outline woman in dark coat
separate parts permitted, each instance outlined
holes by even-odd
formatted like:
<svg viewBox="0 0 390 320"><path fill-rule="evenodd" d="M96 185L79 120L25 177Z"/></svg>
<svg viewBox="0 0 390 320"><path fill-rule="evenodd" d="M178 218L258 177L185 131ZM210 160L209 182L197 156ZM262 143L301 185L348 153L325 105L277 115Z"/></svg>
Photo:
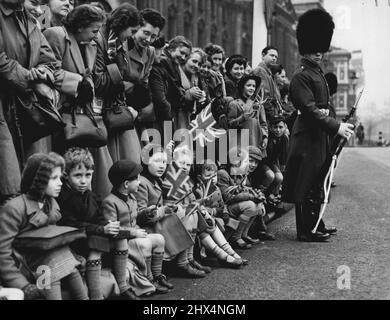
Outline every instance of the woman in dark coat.
<svg viewBox="0 0 390 320"><path fill-rule="evenodd" d="M226 73L225 80L226 96L236 99L240 97L238 90L238 84L239 80L243 77L245 73L245 69L247 66L247 60L241 55L234 55L229 57L225 64Z"/></svg>
<svg viewBox="0 0 390 320"><path fill-rule="evenodd" d="M136 7L126 3L120 6L112 12L106 23L99 32L97 42L97 53L95 67L93 76L97 97L103 104L105 110L113 106L114 103L126 103L125 94L133 89L134 84L128 80L124 80L124 74L128 72L128 51L134 47L134 42L132 38L139 28L141 17ZM113 162L124 159L129 159L140 163L141 148L138 135L134 128L126 130L109 131L108 148ZM134 123L138 112L130 106L128 107L134 115Z"/></svg>
<svg viewBox="0 0 390 320"><path fill-rule="evenodd" d="M28 156L36 152L49 152L49 147L44 139L31 144L24 144L26 158L22 159L20 147L22 141L18 138L17 129L12 114L12 110L15 105L16 96L23 97L29 89L34 89L35 83L44 81L48 74L51 78L55 65L55 59L54 54L33 18L22 9L22 3L20 3L20 15L24 23L18 19L15 13L17 8L14 1L0 0L0 7L0 120L0 206L4 199L18 193L21 179L19 162L21 165ZM29 30L29 36L26 35L26 30ZM37 72L38 68L42 72Z"/></svg>
<svg viewBox="0 0 390 320"><path fill-rule="evenodd" d="M142 134L145 129L153 127L153 123L155 120L155 116L151 98L151 93L149 85L149 76L154 62L155 50L151 45L158 37L165 25L166 20L159 12L153 9L145 9L141 11L141 26L133 37L135 46L127 53L128 66L125 71L123 76L125 81L129 81L133 87L126 92L126 98L129 104L139 112L138 119L136 123L136 129L141 140L148 140L147 138L143 139Z"/></svg>
<svg viewBox="0 0 390 320"><path fill-rule="evenodd" d="M164 122L171 123L178 109L182 108L184 97L180 83L179 63L186 60L190 54L192 49L191 43L184 36L178 36L169 41L169 43L164 49L160 61L155 61L149 79L149 83L152 95L152 99L156 116L158 126L162 134L164 133Z"/></svg>
<svg viewBox="0 0 390 320"><path fill-rule="evenodd" d="M319 10L310 10L301 16L298 24L297 35L300 53L303 57L301 61L301 66L292 78L290 86L290 95L292 103L299 111L292 130L288 157L283 184L282 195L284 201L296 204L297 236L299 241L326 241L329 237L329 233L335 233L334 229L326 228L322 222L315 233L311 232L317 222L322 196L320 188L321 182L315 182L329 152L329 136L338 134L346 138L351 136L350 124L341 123L329 116L329 91L325 77L320 65L323 58L323 53L328 50L334 27L333 19L327 12ZM317 29L317 23L321 23L322 33L308 32Z"/></svg>

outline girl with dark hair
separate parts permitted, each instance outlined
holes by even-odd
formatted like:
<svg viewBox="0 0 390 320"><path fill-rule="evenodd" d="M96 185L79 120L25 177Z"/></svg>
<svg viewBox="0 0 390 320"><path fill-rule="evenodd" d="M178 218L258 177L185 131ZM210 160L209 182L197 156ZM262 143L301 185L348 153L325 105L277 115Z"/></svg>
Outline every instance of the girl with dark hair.
<svg viewBox="0 0 390 320"><path fill-rule="evenodd" d="M133 37L139 28L141 21L141 16L137 8L127 3L124 3L114 10L108 18L106 23L101 29L98 35L97 44L97 51L96 62L93 77L98 98L102 101L104 111L113 107L117 104L126 104L133 115L134 121L137 116L137 112L134 108L130 106L131 101L126 99L126 94L134 90L134 83L125 77L130 67L128 63L128 56L129 52L134 46L134 42ZM108 147L112 160L115 162L122 159L129 159L140 164L141 147L138 135L134 128L126 130L113 130L109 131Z"/></svg>
<svg viewBox="0 0 390 320"><path fill-rule="evenodd" d="M238 82L238 88L239 98L230 102L227 107L227 117L228 127L231 129L237 129L237 145L245 144L255 146L262 150L263 156L264 158L266 155L266 150L268 135L268 128L264 108L260 103L251 101L251 99L256 99L253 96L255 92L261 84L261 78L254 76L245 76ZM246 142L241 140L246 138L250 138ZM246 131L250 137L242 133Z"/></svg>
<svg viewBox="0 0 390 320"><path fill-rule="evenodd" d="M62 185L61 178L64 167L64 159L56 153L44 154L38 153L31 156L27 161L26 166L22 174L21 187L22 194L8 202L1 210L0 215L0 277L5 286L23 289L26 300L32 299L45 298L49 300L62 300L60 280L66 280L74 299L83 300L88 300L87 292L79 272L76 268L79 264L67 245L44 251L39 250L15 249L14 242L18 235L24 232L41 228L50 225L54 225L61 217L60 209L55 199L59 195ZM39 266L48 266L50 270L50 287L43 290L34 285ZM28 274L23 274L20 267L21 259L24 259L32 273Z"/></svg>
<svg viewBox="0 0 390 320"><path fill-rule="evenodd" d="M225 64L225 68L226 72L225 79L226 95L234 98L235 99L239 99L238 84L239 80L243 77L245 73L245 69L247 66L247 60L241 55L234 55L229 57Z"/></svg>
<svg viewBox="0 0 390 320"><path fill-rule="evenodd" d="M150 144L145 147L143 162L144 169L140 178L140 185L136 197L139 210L137 221L140 227L145 229L149 233L154 233L157 223L165 217L171 214L175 214L178 210L178 206L173 204L167 203L163 196L163 178L167 168L168 156L165 150L160 145ZM165 258L170 260L174 259L176 266L183 275L197 278L204 277L204 273L190 266L187 254L187 248L175 256L171 256L167 249ZM168 288L173 288L164 275L160 275L155 281ZM169 238L165 237L166 243L179 242L183 240L172 234ZM176 222L182 224L180 220Z"/></svg>
<svg viewBox="0 0 390 320"><path fill-rule="evenodd" d="M95 92L92 77L92 73L96 58L96 42L98 33L105 19L105 15L102 10L93 6L85 4L77 7L69 13L64 21L64 26L60 27L53 27L46 30L44 34L53 50L57 61L60 66L55 72L55 87L61 94L62 111L67 113L89 109L96 114L102 114L101 106L94 103ZM107 146L90 149L95 160L96 166L96 178L93 182L93 191L101 197L107 196L111 189L111 185L108 180L107 176L107 172L112 162ZM60 144L60 151L63 152L66 147L73 147L73 145L64 146L63 138L58 137L57 148Z"/></svg>

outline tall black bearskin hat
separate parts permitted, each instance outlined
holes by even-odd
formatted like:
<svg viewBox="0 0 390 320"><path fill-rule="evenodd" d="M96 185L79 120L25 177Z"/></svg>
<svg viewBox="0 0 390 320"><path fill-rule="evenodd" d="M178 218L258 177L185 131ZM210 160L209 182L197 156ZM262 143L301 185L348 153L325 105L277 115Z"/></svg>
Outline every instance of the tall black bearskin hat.
<svg viewBox="0 0 390 320"><path fill-rule="evenodd" d="M332 17L329 13L324 10L320 9L312 9L304 13L299 19L297 28L296 32L298 43L299 51L301 55L310 54L319 52L323 53L328 51L329 49L335 26Z"/></svg>
<svg viewBox="0 0 390 320"><path fill-rule="evenodd" d="M64 170L65 164L63 157L53 152L48 154L38 153L34 154L28 158L27 162L22 174L21 183L21 193L27 194L35 200L38 201L42 200L44 198L45 192L52 174L53 168L60 167L62 172Z"/></svg>

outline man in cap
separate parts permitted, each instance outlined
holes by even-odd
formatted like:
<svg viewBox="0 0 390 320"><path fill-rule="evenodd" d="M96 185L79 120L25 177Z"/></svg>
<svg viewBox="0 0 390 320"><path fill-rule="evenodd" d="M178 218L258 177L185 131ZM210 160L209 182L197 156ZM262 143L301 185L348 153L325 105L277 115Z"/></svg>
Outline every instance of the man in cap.
<svg viewBox="0 0 390 320"><path fill-rule="evenodd" d="M351 124L342 123L329 116L329 90L321 66L324 54L329 49L335 25L331 16L326 11L319 9L313 9L306 12L300 17L297 28L297 35L299 50L302 57L300 68L295 72L290 85L290 97L293 104L298 110L298 116L295 121L291 136L290 146L282 190L284 202L295 203L296 211L297 239L301 241L320 242L327 241L332 233L336 232L336 228L326 228L322 221L316 232L312 232L318 219L322 196L321 188L314 188L321 168L329 152L329 137L337 134L348 139L353 133Z"/></svg>

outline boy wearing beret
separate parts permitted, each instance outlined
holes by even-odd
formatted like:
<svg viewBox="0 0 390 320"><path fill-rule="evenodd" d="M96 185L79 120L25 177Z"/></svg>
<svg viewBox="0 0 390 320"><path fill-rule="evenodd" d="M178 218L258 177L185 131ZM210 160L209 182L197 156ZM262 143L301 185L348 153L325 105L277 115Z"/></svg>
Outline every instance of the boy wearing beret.
<svg viewBox="0 0 390 320"><path fill-rule="evenodd" d="M142 248L142 253L146 266L146 276L156 289L156 293L167 293L173 286L165 281L161 281L162 277L162 266L164 254L165 240L163 236L159 234L148 234L146 230L140 228L136 223L138 211L135 195L137 193L140 183L139 176L143 167L139 164L130 160L120 160L113 164L108 173L109 179L113 186L112 192L104 199L102 204L103 214L108 221L117 221L119 225L118 246L114 253L114 257L117 261L117 267L119 271L126 270L126 263L129 249L129 245ZM118 284L121 291L126 291L128 286L122 277ZM128 241L129 238L136 241Z"/></svg>

